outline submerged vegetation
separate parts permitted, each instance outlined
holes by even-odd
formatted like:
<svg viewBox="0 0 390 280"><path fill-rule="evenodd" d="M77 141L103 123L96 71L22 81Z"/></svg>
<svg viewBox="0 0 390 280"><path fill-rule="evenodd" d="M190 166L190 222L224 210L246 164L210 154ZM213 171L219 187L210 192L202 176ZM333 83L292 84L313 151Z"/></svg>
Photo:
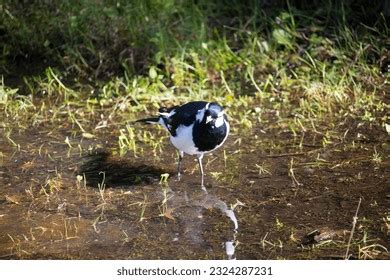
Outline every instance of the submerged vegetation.
<svg viewBox="0 0 390 280"><path fill-rule="evenodd" d="M62 246L44 255L45 242L77 240L81 242L111 232L124 244L131 244L132 252L121 246L104 256L104 248L95 256L102 258L212 258L223 257L215 240L206 245L213 249L178 252L173 248L166 251L176 255L158 255L158 249L144 251L143 245L155 248L161 246L148 239L148 230L158 231L170 225L166 238L178 229L169 223L182 223L196 233L196 216L202 208L210 225L205 234L226 235L226 226L216 222L212 208L220 208L221 202L193 202L190 212L170 189L177 190L183 187L173 179L175 151L167 145L166 134L157 128L142 129L132 123L137 117L155 112L157 108L197 100L217 101L226 107L232 124L232 135L223 150L209 160L214 195L236 207L243 226L233 238L239 258L343 258L346 251L356 258L389 258L390 213L386 205L389 199L385 169L389 167L389 67L390 63L388 19L390 12L386 1L307 1L191 1L169 0L102 1L85 0L81 1L2 1L0 8L2 16L0 28L0 179L5 187L0 190L0 257L25 258L89 258L93 256L76 250L80 244L75 241L64 251ZM290 208L305 204L296 216L292 216ZM11 225L13 220L24 221L20 229ZM194 172L195 165L188 164L186 174ZM355 211L360 218L351 226ZM197 244L200 236L187 237ZM133 231L123 225L138 224ZM355 210L358 202L363 216ZM92 161L85 158L87 154L93 154ZM191 227L185 217L194 222Z"/></svg>

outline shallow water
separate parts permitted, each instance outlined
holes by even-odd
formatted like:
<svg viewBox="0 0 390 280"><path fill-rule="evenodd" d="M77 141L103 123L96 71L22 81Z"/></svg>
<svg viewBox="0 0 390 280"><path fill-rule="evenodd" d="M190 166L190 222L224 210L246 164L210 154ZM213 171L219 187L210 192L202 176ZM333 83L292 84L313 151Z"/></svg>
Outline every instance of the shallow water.
<svg viewBox="0 0 390 280"><path fill-rule="evenodd" d="M356 144L355 148L350 147L350 142L333 144L323 148L320 140L314 135L306 134L304 144L287 132L263 126L247 131L234 131L222 149L205 157L206 184L207 192L202 191L196 161L187 155L184 160L184 173L180 182L175 177L176 153L167 140L162 152L156 155L151 146L138 140L139 152L136 158L131 152L120 157L117 145L117 127L102 131L94 138L79 136L69 124L58 127L38 127L12 131L11 137L21 148L14 146L4 137L0 138L0 258L49 259L262 259L343 258L345 253L354 214L360 197L362 198L358 223L351 248L352 258L390 258L385 248L389 248L389 177L385 170L389 167L388 154L379 143L388 141L377 137ZM375 164L371 159L374 148L384 156L380 164ZM164 132L156 128L151 128L158 136L165 136ZM167 182L161 182L161 174L169 173ZM369 245L367 253L358 249ZM67 136L72 148L65 141ZM368 130L360 133L373 134Z"/></svg>

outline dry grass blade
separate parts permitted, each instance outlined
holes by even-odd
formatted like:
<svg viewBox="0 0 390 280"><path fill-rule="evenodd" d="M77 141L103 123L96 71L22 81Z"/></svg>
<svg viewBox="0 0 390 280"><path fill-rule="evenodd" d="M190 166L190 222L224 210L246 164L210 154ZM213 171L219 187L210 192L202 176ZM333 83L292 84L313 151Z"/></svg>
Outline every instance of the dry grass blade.
<svg viewBox="0 0 390 280"><path fill-rule="evenodd" d="M362 199L360 198L359 197L359 202L354 216L353 219L352 228L349 239L345 256L346 261L348 258L349 260L350 255L349 254L350 246L353 236L357 221L358 217L358 213L361 203Z"/></svg>

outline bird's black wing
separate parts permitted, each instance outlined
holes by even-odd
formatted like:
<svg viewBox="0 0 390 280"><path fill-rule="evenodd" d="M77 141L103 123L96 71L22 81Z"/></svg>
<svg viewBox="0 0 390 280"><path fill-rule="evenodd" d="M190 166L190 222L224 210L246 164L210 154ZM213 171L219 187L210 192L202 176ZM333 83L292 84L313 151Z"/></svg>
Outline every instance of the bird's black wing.
<svg viewBox="0 0 390 280"><path fill-rule="evenodd" d="M176 129L181 125L189 126L195 122L196 116L199 110L204 109L207 103L208 102L202 101L193 101L195 102L190 102L183 105L175 108L175 114L172 115L169 119L169 123L171 127L170 131L173 136L177 135L176 134Z"/></svg>

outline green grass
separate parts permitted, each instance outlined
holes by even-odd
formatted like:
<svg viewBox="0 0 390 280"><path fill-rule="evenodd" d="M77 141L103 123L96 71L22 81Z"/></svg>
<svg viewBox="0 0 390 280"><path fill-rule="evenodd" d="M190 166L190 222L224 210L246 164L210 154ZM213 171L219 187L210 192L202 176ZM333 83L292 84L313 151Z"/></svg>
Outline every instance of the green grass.
<svg viewBox="0 0 390 280"><path fill-rule="evenodd" d="M237 3L229 5L220 0L215 3L184 1L124 1L73 1L57 4L37 3L33 5L20 5L5 1L1 7L5 15L3 22L4 37L1 56L2 82L0 90L0 106L4 107L8 116L16 118L22 111L44 114L48 106L73 108L82 107L91 112L101 108L111 107L118 111L140 112L163 103L169 104L198 99L216 100L231 108L230 114L239 119L243 127L250 127L258 120L264 107L284 112L288 111L297 116L301 128L318 119L349 116L364 121L384 124L387 120L384 114L386 106L382 100L387 84L388 71L381 72L381 62L386 55L388 31L384 15L378 10L376 22L371 26L366 26L364 17L359 18L358 8L352 6L334 7L331 1L319 1L325 8L316 10L314 15L308 2L300 10L290 2L269 7L250 2L249 6ZM236 107L249 108L238 113ZM259 111L249 109L255 104ZM73 114L72 123L78 119ZM37 108L37 99L42 107Z"/></svg>

